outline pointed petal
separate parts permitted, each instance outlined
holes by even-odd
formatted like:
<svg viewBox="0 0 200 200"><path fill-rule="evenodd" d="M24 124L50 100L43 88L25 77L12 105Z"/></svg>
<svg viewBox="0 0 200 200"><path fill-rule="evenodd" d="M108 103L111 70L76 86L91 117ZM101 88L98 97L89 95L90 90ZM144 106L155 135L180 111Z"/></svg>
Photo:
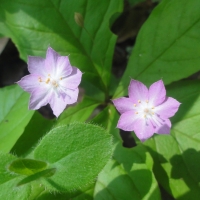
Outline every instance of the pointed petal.
<svg viewBox="0 0 200 200"><path fill-rule="evenodd" d="M176 99L169 97L167 97L164 102L155 108L155 114L156 112L159 116L160 115L161 118L166 119L171 117L174 116L174 115L177 111L180 105L180 104Z"/></svg>
<svg viewBox="0 0 200 200"><path fill-rule="evenodd" d="M63 112L67 105L67 103L60 94L60 96L58 96L55 92L53 96L50 100L50 102L49 102L55 116L57 117Z"/></svg>
<svg viewBox="0 0 200 200"><path fill-rule="evenodd" d="M24 77L19 81L17 83L22 89L30 93L38 87L40 87L41 84L43 84L39 82L39 77L41 76L35 75L31 75L33 74L29 75L28 75Z"/></svg>
<svg viewBox="0 0 200 200"><path fill-rule="evenodd" d="M69 76L65 78L61 81L60 82L61 86L67 88L72 89L76 89L80 83L81 82L82 72L78 69L76 67L72 67L73 71L72 72Z"/></svg>
<svg viewBox="0 0 200 200"><path fill-rule="evenodd" d="M69 58L66 56L62 56L58 57L56 65L56 70L57 76L65 77L70 75L72 72L72 67L70 63Z"/></svg>
<svg viewBox="0 0 200 200"><path fill-rule="evenodd" d="M136 121L138 117L135 113L134 111L130 111L126 112L121 115L117 125L117 128L119 128L125 131L132 131L134 130L135 122Z"/></svg>
<svg viewBox="0 0 200 200"><path fill-rule="evenodd" d="M43 106L44 106L49 103L49 102L51 98L52 92L47 90L44 88L38 87L40 88L35 89L31 94L29 105L29 109L34 110L36 110Z"/></svg>
<svg viewBox="0 0 200 200"><path fill-rule="evenodd" d="M154 129L151 123L150 122L146 122L146 120L142 118L138 118L136 122L135 121L134 131L137 137L143 142L152 136L153 136L154 132Z"/></svg>
<svg viewBox="0 0 200 200"><path fill-rule="evenodd" d="M169 134L170 133L171 125L171 121L169 119L165 119L162 124L161 126L157 127L156 126L155 133L160 134Z"/></svg>
<svg viewBox="0 0 200 200"><path fill-rule="evenodd" d="M160 105L165 99L166 97L166 92L165 87L162 80L160 80L156 82L151 85L149 89L149 102L154 106Z"/></svg>
<svg viewBox="0 0 200 200"><path fill-rule="evenodd" d="M122 114L129 111L133 110L134 111L135 109L133 101L129 98L124 97L120 97L122 98L114 99L112 101L113 103L116 108L120 113L121 114Z"/></svg>
<svg viewBox="0 0 200 200"><path fill-rule="evenodd" d="M28 56L28 71L32 74L43 75L44 77L45 73L45 59L40 57L30 56Z"/></svg>
<svg viewBox="0 0 200 200"><path fill-rule="evenodd" d="M146 86L142 83L138 81L132 79L129 86L128 90L129 92L129 96L133 101L134 103L138 103L138 99L139 100L143 101L148 100L148 90Z"/></svg>
<svg viewBox="0 0 200 200"><path fill-rule="evenodd" d="M58 57L60 57L60 55L50 47L48 47L46 55L45 66L46 70L48 74L55 74L56 72L56 66Z"/></svg>

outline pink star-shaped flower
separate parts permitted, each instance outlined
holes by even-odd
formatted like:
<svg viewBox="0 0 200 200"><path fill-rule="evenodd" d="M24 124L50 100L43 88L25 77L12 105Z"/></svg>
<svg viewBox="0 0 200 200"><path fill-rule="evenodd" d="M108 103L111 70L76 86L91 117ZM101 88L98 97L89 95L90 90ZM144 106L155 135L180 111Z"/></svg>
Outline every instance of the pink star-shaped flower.
<svg viewBox="0 0 200 200"><path fill-rule="evenodd" d="M36 110L45 105L49 103L52 109L55 116L57 117L61 114L68 104L72 104L76 102L78 97L78 91L79 93L78 85L80 84L82 75L81 71L77 68L71 66L68 56L61 56L57 53L50 47L49 47L46 54L46 58L37 57L29 56L28 59L28 69L31 75L24 76L21 80L17 82L23 89L31 94L29 105L29 109Z"/></svg>
<svg viewBox="0 0 200 200"><path fill-rule="evenodd" d="M117 125L117 127L123 130L128 131L134 131L138 138L142 141L144 141L149 138L155 133L162 134L170 134L171 123L169 119L171 117L176 113L180 105L178 101L170 97L166 97L166 92L162 79L152 84L149 89L142 83L135 80L131 80L128 90L129 98L123 97L113 100L114 105L121 115Z"/></svg>

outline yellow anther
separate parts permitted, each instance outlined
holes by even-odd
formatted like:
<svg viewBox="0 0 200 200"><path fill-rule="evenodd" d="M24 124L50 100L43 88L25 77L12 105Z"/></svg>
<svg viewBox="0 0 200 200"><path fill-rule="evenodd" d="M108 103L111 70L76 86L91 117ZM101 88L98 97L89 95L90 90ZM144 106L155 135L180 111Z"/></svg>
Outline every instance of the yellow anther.
<svg viewBox="0 0 200 200"><path fill-rule="evenodd" d="M59 79L62 80L62 77Z"/></svg>
<svg viewBox="0 0 200 200"><path fill-rule="evenodd" d="M152 115L154 115L154 112L152 112Z"/></svg>
<svg viewBox="0 0 200 200"><path fill-rule="evenodd" d="M47 75L50 76L50 74Z"/></svg>
<svg viewBox="0 0 200 200"><path fill-rule="evenodd" d="M147 103L150 101L146 100L146 104Z"/></svg>
<svg viewBox="0 0 200 200"><path fill-rule="evenodd" d="M138 100L138 103L141 103L141 100Z"/></svg>
<svg viewBox="0 0 200 200"><path fill-rule="evenodd" d="M144 118L146 118L146 115L144 115Z"/></svg>
<svg viewBox="0 0 200 200"><path fill-rule="evenodd" d="M154 107L151 108L154 109Z"/></svg>
<svg viewBox="0 0 200 200"><path fill-rule="evenodd" d="M46 81L46 85L47 84L50 82L50 78L49 77Z"/></svg>
<svg viewBox="0 0 200 200"><path fill-rule="evenodd" d="M138 114L138 112L135 112L135 114Z"/></svg>
<svg viewBox="0 0 200 200"><path fill-rule="evenodd" d="M134 107L136 107L136 104L134 104Z"/></svg>

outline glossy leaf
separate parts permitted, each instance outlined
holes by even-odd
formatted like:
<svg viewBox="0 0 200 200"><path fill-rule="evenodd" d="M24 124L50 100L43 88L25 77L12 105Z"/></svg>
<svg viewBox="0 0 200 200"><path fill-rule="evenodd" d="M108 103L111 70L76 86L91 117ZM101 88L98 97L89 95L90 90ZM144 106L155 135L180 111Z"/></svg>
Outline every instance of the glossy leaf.
<svg viewBox="0 0 200 200"><path fill-rule="evenodd" d="M53 176L47 179L43 179L42 182L43 185L50 190L64 191L72 191L85 186L92 183L98 174L105 165L109 159L111 155L112 145L111 135L105 132L105 130L97 126L89 124L81 123L75 123L55 128L50 131L41 141L34 151L34 159L44 160L49 163L49 168L55 168L56 172Z"/></svg>
<svg viewBox="0 0 200 200"><path fill-rule="evenodd" d="M150 155L140 146L130 149L123 148L119 143L114 152L113 158L105 167L99 175L96 185L94 195L94 200L103 200L101 199L112 200L131 199L138 200L144 199L151 200L149 199L156 200L160 200L160 194L157 182L152 172L153 161Z"/></svg>
<svg viewBox="0 0 200 200"><path fill-rule="evenodd" d="M21 56L25 60L27 59L27 55L38 56L45 56L45 53L49 45L58 52L59 52L63 55L70 55L70 60L73 65L81 69L84 74L83 79L90 82L103 91L108 93L108 87L110 79L110 73L113 51L116 40L116 36L112 34L109 28L109 22L110 18L113 14L122 10L123 2L122 0L117 0L103 1L99 0L95 1L91 0L77 0L79 1L69 0L53 1L45 0L41 1L37 0L32 0L28 1L24 0L10 0L12 1L1 0L0 15L0 22L1 28L0 33L10 37L17 46ZM77 25L74 19L74 13L79 13L83 16L84 24L84 28Z"/></svg>
<svg viewBox="0 0 200 200"><path fill-rule="evenodd" d="M23 132L26 126L29 122L34 112L29 110L28 109L28 105L29 97L28 93L24 92L19 86L15 85L13 86L8 86L4 88L0 89L0 150L5 152L9 152Z"/></svg>
<svg viewBox="0 0 200 200"><path fill-rule="evenodd" d="M126 70L115 94L115 97L124 96L127 92L127 88L130 81L130 77L139 80L148 85L162 78L166 85L167 84L179 80L199 71L200 61L199 53L200 49L199 41L200 39L199 33L200 25L200 15L199 10L200 4L200 0L190 0L192 1L184 0L180 1L176 0L164 0L154 9L149 18L142 27L140 31Z"/></svg>
<svg viewBox="0 0 200 200"><path fill-rule="evenodd" d="M177 114L172 120L172 129L170 135L158 135L147 141L145 145L154 158L155 165L154 166L154 172L160 184L176 199L186 200L189 199L200 199L200 188L199 184L200 180L200 173L199 169L200 163L200 133L199 129L200 113L199 107L200 107L200 81L182 81L177 83L173 84L168 87L168 91L169 95L174 97L182 103L179 110Z"/></svg>

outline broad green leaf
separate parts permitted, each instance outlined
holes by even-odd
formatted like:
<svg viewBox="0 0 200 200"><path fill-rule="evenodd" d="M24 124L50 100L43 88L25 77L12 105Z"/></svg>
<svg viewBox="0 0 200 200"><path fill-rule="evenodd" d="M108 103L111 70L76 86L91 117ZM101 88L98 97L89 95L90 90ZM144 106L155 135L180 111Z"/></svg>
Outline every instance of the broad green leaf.
<svg viewBox="0 0 200 200"><path fill-rule="evenodd" d="M15 85L13 86L8 86L4 88L0 89L0 150L5 152L9 152L23 132L26 126L29 122L34 112L33 111L29 111L28 108L29 94L23 91L19 86Z"/></svg>
<svg viewBox="0 0 200 200"><path fill-rule="evenodd" d="M97 126L89 124L81 123L73 123L68 125L55 128L50 131L41 141L34 151L34 158L40 160L44 160L49 164L49 168L56 168L56 173L50 178L41 180L41 184L50 190L60 191L67 192L81 188L83 188L87 185L92 183L98 174L105 165L109 159L111 155L112 145L111 135L105 132L105 130Z"/></svg>
<svg viewBox="0 0 200 200"><path fill-rule="evenodd" d="M40 56L45 56L45 53L49 45L63 55L70 55L70 60L73 65L79 68L84 72L83 79L90 82L106 93L108 93L108 87L110 79L110 72L114 47L116 40L116 36L112 34L109 28L109 20L113 14L122 10L123 2L122 0L112 0L108 1L96 0L76 0L78 1L70 0L57 0L53 1L47 0L39 1L41 0L12 0L8 2L7 0L1 0L0 15L0 22L1 28L0 33L11 38L16 45L22 58L26 61L27 55ZM79 13L83 16L84 24L84 28L77 25L74 19L74 13Z"/></svg>
<svg viewBox="0 0 200 200"><path fill-rule="evenodd" d="M170 85L167 89L170 97L171 96L175 98L182 103L178 112L176 116L172 120L172 129L170 135L159 135L155 136L144 143L147 148L152 155L154 159L154 172L157 179L162 186L176 199L186 200L191 199L200 199L200 153L200 131L199 127L200 115L200 81L182 81Z"/></svg>
<svg viewBox="0 0 200 200"><path fill-rule="evenodd" d="M199 10L200 4L200 0L181 0L183 1L175 0L164 0L154 9L149 18L143 26L140 31L126 70L115 94L115 98L127 94L127 88L130 81L130 77L141 81L149 85L162 78L166 85L174 81L179 80L192 74L199 71L200 61L199 53L200 49L199 41L200 39L199 31L200 27L200 14Z"/></svg>
<svg viewBox="0 0 200 200"><path fill-rule="evenodd" d="M153 161L149 153L146 153L143 147L140 146L130 149L123 148L119 143L114 152L113 159L108 162L107 164L99 175L97 181L94 194L94 200L100 200L104 199L109 200L115 200L130 199L139 200L143 199L152 200L160 200L160 194L157 182L152 172Z"/></svg>
<svg viewBox="0 0 200 200"><path fill-rule="evenodd" d="M12 172L19 174L26 175L31 175L36 173L40 171L42 171L47 168L47 163L42 161L30 159L24 159L20 158L20 159L15 160L9 165L8 169Z"/></svg>

